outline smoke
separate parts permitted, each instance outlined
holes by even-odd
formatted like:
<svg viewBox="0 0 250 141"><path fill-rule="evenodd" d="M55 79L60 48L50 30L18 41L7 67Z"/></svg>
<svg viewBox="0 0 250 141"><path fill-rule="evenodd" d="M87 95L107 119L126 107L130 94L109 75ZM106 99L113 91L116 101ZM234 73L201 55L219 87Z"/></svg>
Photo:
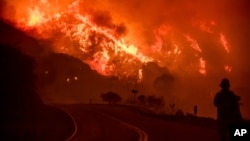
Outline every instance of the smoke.
<svg viewBox="0 0 250 141"><path fill-rule="evenodd" d="M172 91L171 91L173 88L175 83L175 79L176 79L174 75L170 73L169 69L165 67L160 67L154 62L149 62L142 67L143 77L142 84L141 84L145 94L151 94L165 96L163 95L168 96L172 94ZM147 88L149 89L146 89Z"/></svg>
<svg viewBox="0 0 250 141"><path fill-rule="evenodd" d="M114 29L116 33L119 37L126 34L127 33L127 29L124 23L117 24L117 25L113 23L112 18L109 12L105 11L92 11L91 13L92 17L92 21L99 26L104 27L106 27L110 29Z"/></svg>
<svg viewBox="0 0 250 141"><path fill-rule="evenodd" d="M174 77L172 75L165 73L155 79L154 83L153 84L155 88L156 89L162 91L168 95L168 92L169 94L172 87L174 79Z"/></svg>

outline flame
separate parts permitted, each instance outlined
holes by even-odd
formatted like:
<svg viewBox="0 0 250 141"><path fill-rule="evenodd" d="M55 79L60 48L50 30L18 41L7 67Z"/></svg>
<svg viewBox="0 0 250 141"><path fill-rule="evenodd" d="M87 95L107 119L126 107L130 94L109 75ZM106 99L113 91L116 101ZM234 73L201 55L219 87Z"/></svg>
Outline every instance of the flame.
<svg viewBox="0 0 250 141"><path fill-rule="evenodd" d="M199 26L202 31L209 33L214 33L210 27L208 27L210 26L206 24L208 23L202 22L201 21ZM214 25L214 22L209 23L212 25Z"/></svg>
<svg viewBox="0 0 250 141"><path fill-rule="evenodd" d="M139 83L143 79L142 67L145 63L154 62L162 66L170 68L178 68L183 67L189 63L194 64L185 60L192 57L198 58L199 63L195 63L197 66L191 68L197 72L197 67L200 74L207 75L206 64L207 60L203 60L203 52L202 44L191 34L185 34L173 25L170 25L166 23L161 24L152 31L153 39L152 41L148 41L147 44L141 44L136 41L141 37L137 37L134 35L124 36L120 36L117 30L119 24L101 25L94 21L95 17L91 12L86 12L83 7L85 1L77 0L70 3L59 3L58 1L38 0L29 0L31 1L21 8L17 16L12 19L16 24L15 26L20 29L39 40L40 39L47 40L53 43L51 45L53 51L70 55L82 60L82 62L87 63L92 69L105 76L114 76L121 78L135 77ZM229 53L229 46L224 34L215 30L214 26L217 26L217 22L213 20L201 20L197 19L194 26L203 32L209 33L214 35L219 34L220 41L227 53ZM231 67L225 66L226 72L231 72ZM189 48L185 48L187 43L195 52L194 54ZM190 56L190 52L192 52L193 56ZM69 82L70 78L65 81ZM188 53L189 55L184 55Z"/></svg>
<svg viewBox="0 0 250 141"><path fill-rule="evenodd" d="M139 69L138 74L138 82L141 82L143 78L143 76L142 69Z"/></svg>
<svg viewBox="0 0 250 141"><path fill-rule="evenodd" d="M169 32L170 27L164 24L159 27L159 28L154 31L155 40L156 40L150 48L151 48L154 53L158 52L159 53L160 53L162 49L164 42L163 44L163 39L162 39L165 35L166 37L167 32Z"/></svg>
<svg viewBox="0 0 250 141"><path fill-rule="evenodd" d="M190 46L194 49L199 52L202 52L202 50L199 46L199 45L196 40L192 38L188 35L184 35L187 41L191 43L191 45Z"/></svg>
<svg viewBox="0 0 250 141"><path fill-rule="evenodd" d="M175 44L174 54L179 55L181 54L181 50L178 49L180 48L176 45Z"/></svg>
<svg viewBox="0 0 250 141"><path fill-rule="evenodd" d="M202 58L199 59L200 65L199 72L204 75L206 75L206 61Z"/></svg>
<svg viewBox="0 0 250 141"><path fill-rule="evenodd" d="M224 68L226 72L231 72L232 71L232 67L228 65L224 65Z"/></svg>
<svg viewBox="0 0 250 141"><path fill-rule="evenodd" d="M41 12L37 9L29 9L29 13L31 13L29 17L28 22L27 21L28 26L32 27L40 25L44 20L44 17L42 13L39 13Z"/></svg>
<svg viewBox="0 0 250 141"><path fill-rule="evenodd" d="M108 61L109 63L110 58L108 54L107 50L102 51L104 52L98 52L95 54L94 55L94 59L89 62L89 63L92 68L93 69L97 70L100 73L104 75L108 75L107 73L108 69L109 71L112 70L112 66L108 66Z"/></svg>
<svg viewBox="0 0 250 141"><path fill-rule="evenodd" d="M226 52L229 53L229 46L227 41L223 33L220 33L220 39L223 46Z"/></svg>

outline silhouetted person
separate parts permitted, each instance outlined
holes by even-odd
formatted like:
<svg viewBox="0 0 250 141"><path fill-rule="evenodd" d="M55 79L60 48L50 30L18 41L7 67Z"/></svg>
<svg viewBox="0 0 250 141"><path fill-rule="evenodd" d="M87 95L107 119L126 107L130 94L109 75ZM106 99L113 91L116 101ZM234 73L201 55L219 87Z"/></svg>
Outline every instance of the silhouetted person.
<svg viewBox="0 0 250 141"><path fill-rule="evenodd" d="M235 95L229 88L230 88L230 83L228 79L225 78L221 81L220 85L221 89L216 95L214 99L214 104L217 108L217 118L219 126L219 130L220 138L221 141L227 141L229 136L229 126L233 124L237 124L237 123L241 122L242 118L240 113L239 104L240 97Z"/></svg>
<svg viewBox="0 0 250 141"><path fill-rule="evenodd" d="M198 110L198 108L196 104L194 107L194 114L196 117Z"/></svg>

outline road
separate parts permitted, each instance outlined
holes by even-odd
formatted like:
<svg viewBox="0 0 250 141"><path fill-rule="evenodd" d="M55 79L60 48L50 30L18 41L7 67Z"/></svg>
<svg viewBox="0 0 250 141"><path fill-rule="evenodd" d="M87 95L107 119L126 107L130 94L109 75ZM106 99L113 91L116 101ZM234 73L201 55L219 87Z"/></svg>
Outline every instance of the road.
<svg viewBox="0 0 250 141"><path fill-rule="evenodd" d="M71 140L74 141L202 141L216 141L218 137L217 131L214 129L174 122L152 118L145 116L139 114L125 107L114 106L104 105L61 105L60 108L69 113L74 119L77 126L77 130L75 134Z"/></svg>
<svg viewBox="0 0 250 141"><path fill-rule="evenodd" d="M63 106L63 110L69 113L74 119L77 126L77 130L74 136L71 140L74 141L138 141L139 137L138 133L128 125L126 125L121 121L106 114L93 109L93 107L85 105L71 105L67 106Z"/></svg>

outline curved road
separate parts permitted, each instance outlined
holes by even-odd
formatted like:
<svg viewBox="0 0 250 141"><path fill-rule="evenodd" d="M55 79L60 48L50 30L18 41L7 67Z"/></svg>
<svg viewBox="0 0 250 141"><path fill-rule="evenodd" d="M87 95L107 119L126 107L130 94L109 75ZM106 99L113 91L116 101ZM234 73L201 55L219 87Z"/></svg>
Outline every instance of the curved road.
<svg viewBox="0 0 250 141"><path fill-rule="evenodd" d="M74 119L77 125L77 131L75 135L72 139L72 141L202 141L217 141L218 135L216 130L203 127L196 126L179 123L147 117L132 111L125 107L114 106L104 105L63 105L59 107L70 113Z"/></svg>
<svg viewBox="0 0 250 141"><path fill-rule="evenodd" d="M63 110L70 114L74 119L77 126L77 130L74 136L71 140L74 141L138 141L140 138L140 134L137 133L138 131L132 128L133 126L117 119L102 112L95 110L90 106L84 105L70 105L66 106L60 106ZM143 141L145 140L140 140Z"/></svg>

